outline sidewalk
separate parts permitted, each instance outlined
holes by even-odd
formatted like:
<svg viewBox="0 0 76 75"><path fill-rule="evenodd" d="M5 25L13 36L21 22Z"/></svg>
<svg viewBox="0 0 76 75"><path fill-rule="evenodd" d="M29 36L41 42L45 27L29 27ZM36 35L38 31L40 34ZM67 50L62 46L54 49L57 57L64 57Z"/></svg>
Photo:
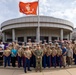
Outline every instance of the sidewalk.
<svg viewBox="0 0 76 75"><path fill-rule="evenodd" d="M24 73L23 68L20 68L20 69L16 67L17 68L11 68L13 67L7 68L9 67L5 68L1 67L0 70L0 75L76 75L76 70L75 66L71 68L64 68L66 69L62 68L63 69L57 68L56 69L54 68L47 69L49 68L44 69L42 72L35 72L35 70L33 68L31 72Z"/></svg>

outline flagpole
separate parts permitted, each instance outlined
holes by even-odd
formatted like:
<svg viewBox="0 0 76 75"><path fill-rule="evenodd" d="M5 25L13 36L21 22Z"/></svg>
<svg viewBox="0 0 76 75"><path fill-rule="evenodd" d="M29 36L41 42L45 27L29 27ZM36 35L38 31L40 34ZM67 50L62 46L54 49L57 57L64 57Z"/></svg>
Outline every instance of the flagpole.
<svg viewBox="0 0 76 75"><path fill-rule="evenodd" d="M40 40L40 22L39 11L39 0L38 1L38 22L37 33L37 41L39 44Z"/></svg>

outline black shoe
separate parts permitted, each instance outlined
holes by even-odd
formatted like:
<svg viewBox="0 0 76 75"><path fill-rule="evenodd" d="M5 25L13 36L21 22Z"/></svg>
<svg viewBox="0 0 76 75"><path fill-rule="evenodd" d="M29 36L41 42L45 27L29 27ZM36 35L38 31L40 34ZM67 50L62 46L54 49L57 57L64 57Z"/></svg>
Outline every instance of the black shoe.
<svg viewBox="0 0 76 75"><path fill-rule="evenodd" d="M28 71L33 71L29 69Z"/></svg>
<svg viewBox="0 0 76 75"><path fill-rule="evenodd" d="M57 66L53 67L56 68L56 67Z"/></svg>
<svg viewBox="0 0 76 75"><path fill-rule="evenodd" d="M23 72L27 73L27 71L25 71Z"/></svg>
<svg viewBox="0 0 76 75"><path fill-rule="evenodd" d="M60 66L60 68L61 68L61 67Z"/></svg>

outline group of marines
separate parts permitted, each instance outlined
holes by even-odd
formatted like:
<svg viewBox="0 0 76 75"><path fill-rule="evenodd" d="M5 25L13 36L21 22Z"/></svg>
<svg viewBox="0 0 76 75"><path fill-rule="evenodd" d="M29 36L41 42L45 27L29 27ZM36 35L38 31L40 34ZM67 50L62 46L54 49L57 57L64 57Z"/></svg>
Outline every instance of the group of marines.
<svg viewBox="0 0 76 75"><path fill-rule="evenodd" d="M16 65L16 61L18 60L18 66L19 68L23 66L25 74L27 72L26 67L28 67L28 71L31 71L30 67L34 67L37 72L39 69L40 73L42 71L42 67L44 68L49 67L47 68L54 67L56 68L58 65L60 68L63 67L65 68L66 66L67 65L71 67L73 60L73 58L76 65L76 45L75 41L73 44L71 41L60 41L62 42L55 41L53 44L52 42L46 43L46 40L42 45L42 42L36 43L37 42L32 43L30 38L28 43L27 41L26 47L23 41L22 45L20 45L16 42L18 41L13 42L8 44L8 46L6 46L6 48L3 53L4 57L4 66L5 68L8 62L8 66L10 66L10 62L11 62L13 67L17 66Z"/></svg>

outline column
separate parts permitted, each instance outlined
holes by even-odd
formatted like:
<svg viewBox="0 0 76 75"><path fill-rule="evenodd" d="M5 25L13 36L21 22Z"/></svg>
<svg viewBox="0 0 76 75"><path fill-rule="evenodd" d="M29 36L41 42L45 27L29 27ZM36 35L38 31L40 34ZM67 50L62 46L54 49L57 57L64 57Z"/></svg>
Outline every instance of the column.
<svg viewBox="0 0 76 75"><path fill-rule="evenodd" d="M27 38L28 37L24 36L24 42L27 42Z"/></svg>
<svg viewBox="0 0 76 75"><path fill-rule="evenodd" d="M59 37L57 37L57 40L59 40Z"/></svg>
<svg viewBox="0 0 76 75"><path fill-rule="evenodd" d="M61 29L60 34L60 40L63 40L63 29Z"/></svg>
<svg viewBox="0 0 76 75"><path fill-rule="evenodd" d="M36 30L36 41L39 42L40 42L40 28L37 27Z"/></svg>
<svg viewBox="0 0 76 75"><path fill-rule="evenodd" d="M2 35L3 37L2 36L2 41L5 42L5 33L3 31Z"/></svg>
<svg viewBox="0 0 76 75"><path fill-rule="evenodd" d="M51 36L49 36L49 41L52 41Z"/></svg>
<svg viewBox="0 0 76 75"><path fill-rule="evenodd" d="M15 41L15 29L12 29L12 41Z"/></svg>
<svg viewBox="0 0 76 75"><path fill-rule="evenodd" d="M70 39L70 35L68 33L67 35L67 40L69 40Z"/></svg>
<svg viewBox="0 0 76 75"><path fill-rule="evenodd" d="M72 33L70 31L69 36L69 40L73 39L72 38Z"/></svg>

